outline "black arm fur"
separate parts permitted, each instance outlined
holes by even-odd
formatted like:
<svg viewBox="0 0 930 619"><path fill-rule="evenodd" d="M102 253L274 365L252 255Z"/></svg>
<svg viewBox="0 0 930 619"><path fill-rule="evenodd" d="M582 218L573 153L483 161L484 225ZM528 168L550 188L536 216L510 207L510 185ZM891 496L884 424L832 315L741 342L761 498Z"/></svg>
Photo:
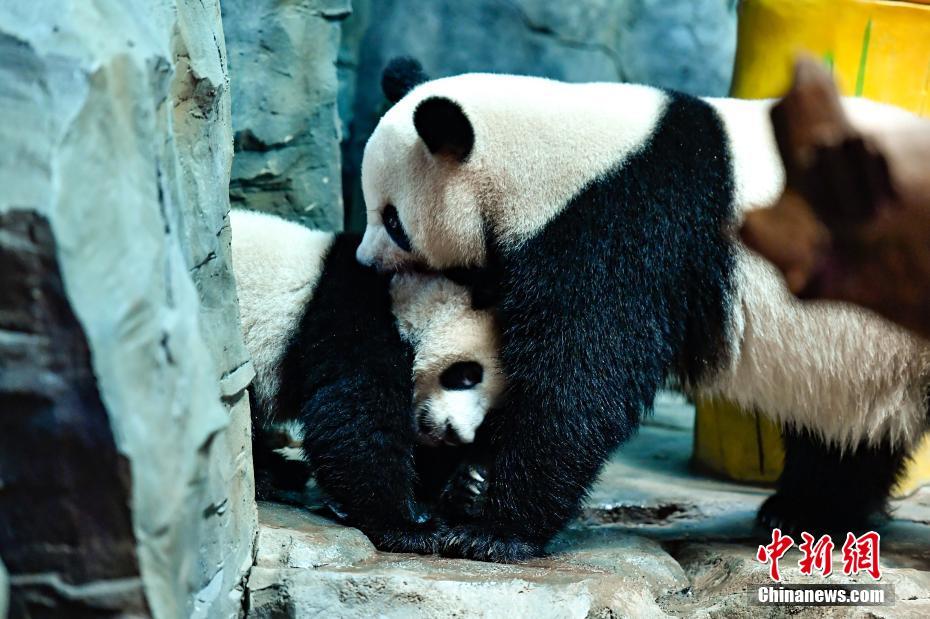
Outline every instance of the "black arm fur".
<svg viewBox="0 0 930 619"><path fill-rule="evenodd" d="M282 364L282 378L277 410L299 410L304 432L304 449L318 484L346 513L348 522L361 529L383 550L426 553L434 551L435 524L415 500L415 433L412 412L412 348L400 338L392 312L387 278L357 264L354 253L360 239L355 235L339 235L327 258L327 266Z"/></svg>
<svg viewBox="0 0 930 619"><path fill-rule="evenodd" d="M460 519L444 539L441 551L446 555L496 561L516 561L537 553L575 514L610 453L634 432L669 374L693 380L715 363L723 342L734 250L723 232L731 216L732 188L725 134L713 110L696 99L674 95L650 144L607 176L591 183L541 232L515 251L495 250L502 275L500 316L503 332L502 366L510 384L504 413L485 425L477 439L490 475L482 512L472 519Z"/></svg>

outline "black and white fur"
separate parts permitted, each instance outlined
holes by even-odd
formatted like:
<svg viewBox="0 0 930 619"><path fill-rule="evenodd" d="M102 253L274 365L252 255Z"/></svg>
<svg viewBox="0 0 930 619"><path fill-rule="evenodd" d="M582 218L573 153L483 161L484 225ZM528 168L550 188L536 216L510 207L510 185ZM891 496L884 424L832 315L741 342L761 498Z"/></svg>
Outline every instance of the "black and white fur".
<svg viewBox="0 0 930 619"><path fill-rule="evenodd" d="M233 265L237 283L243 332L257 374L252 386L256 471L260 492L266 483L301 486L307 479L306 461L335 510L364 531L382 550L432 552L437 524L422 500L437 497L453 450L432 448L468 444L503 389L497 358L497 335L490 313L472 310L468 291L440 276L410 273L391 278L359 265L354 257L361 235L324 233L259 212L233 211L231 215Z"/></svg>
<svg viewBox="0 0 930 619"><path fill-rule="evenodd" d="M361 178L369 217L358 260L385 270L402 270L414 265L474 274L497 304L502 332L501 366L508 379L507 414L482 427L477 443L485 453L489 481L483 509L471 522L463 520L446 538L443 553L505 562L541 552L546 542L574 515L608 455L634 432L661 384L674 378L692 393L721 396L766 413L788 428L787 463L777 492L759 512L763 524L815 531L859 527L883 505L903 460L927 427L926 395L930 377L930 347L864 310L830 303L798 303L771 267L741 247L731 232L746 210L773 202L785 178L768 121L771 102L703 99L631 84L568 84L537 78L470 73L419 84L387 112L366 145ZM863 129L905 126L915 120L906 111L852 98L844 103L852 121ZM382 224L387 205L393 205L408 252Z"/></svg>

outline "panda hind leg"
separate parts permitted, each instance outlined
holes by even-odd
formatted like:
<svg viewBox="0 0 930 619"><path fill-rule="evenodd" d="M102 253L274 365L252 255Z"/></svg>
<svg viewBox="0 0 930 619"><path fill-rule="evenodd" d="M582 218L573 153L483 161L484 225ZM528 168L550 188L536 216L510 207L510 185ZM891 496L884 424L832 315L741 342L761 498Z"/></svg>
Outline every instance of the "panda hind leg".
<svg viewBox="0 0 930 619"><path fill-rule="evenodd" d="M884 443L877 445L860 444L856 449L841 451L838 447L826 444L822 439L804 430L786 429L783 434L785 446L785 466L777 485L777 490L760 508L757 519L760 525L767 530L777 528L798 538L803 530L817 537L828 534L842 540L847 532L860 534L876 527L888 517L888 499L892 487L899 477L908 456L907 450Z"/></svg>
<svg viewBox="0 0 930 619"><path fill-rule="evenodd" d="M256 500L275 500L289 502L303 491L311 476L310 468L304 460L296 460L288 458L278 452L276 448L281 446L277 441L278 437L267 433L254 420L252 446L256 494Z"/></svg>

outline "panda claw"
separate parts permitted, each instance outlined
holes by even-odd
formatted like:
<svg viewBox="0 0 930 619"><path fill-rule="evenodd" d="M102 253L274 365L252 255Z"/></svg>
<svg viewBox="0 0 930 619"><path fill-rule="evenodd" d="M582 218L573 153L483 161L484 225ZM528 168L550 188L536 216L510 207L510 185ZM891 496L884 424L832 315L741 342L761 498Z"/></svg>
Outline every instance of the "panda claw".
<svg viewBox="0 0 930 619"><path fill-rule="evenodd" d="M435 553L439 550L440 542L446 531L441 527L413 527L407 528L363 530L366 535L379 551L396 553L412 553L426 555Z"/></svg>
<svg viewBox="0 0 930 619"><path fill-rule="evenodd" d="M766 500L759 509L757 520L762 531L767 535L775 528L781 529L782 534L797 537L804 531L820 534L826 533L836 536L844 536L846 531L863 531L881 525L881 519L870 512L867 506L856 511L855 506L844 506L847 508L839 511L834 504L823 502L816 502L778 492Z"/></svg>
<svg viewBox="0 0 930 619"><path fill-rule="evenodd" d="M514 535L502 534L490 531L483 527L471 525L455 526L441 536L438 543L438 551L441 556L499 563L517 563L544 555L544 549L540 544Z"/></svg>
<svg viewBox="0 0 930 619"><path fill-rule="evenodd" d="M442 510L446 515L456 519L464 518L470 520L478 517L484 508L485 496L487 490L486 471L477 465L462 465L452 476L447 483L441 497Z"/></svg>

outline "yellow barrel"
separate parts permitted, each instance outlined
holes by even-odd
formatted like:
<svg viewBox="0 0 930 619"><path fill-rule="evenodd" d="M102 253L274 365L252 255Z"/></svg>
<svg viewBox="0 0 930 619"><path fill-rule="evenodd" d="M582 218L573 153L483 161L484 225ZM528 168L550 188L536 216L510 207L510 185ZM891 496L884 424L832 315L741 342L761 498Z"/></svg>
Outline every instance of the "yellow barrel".
<svg viewBox="0 0 930 619"><path fill-rule="evenodd" d="M789 88L794 58L802 51L820 58L831 67L844 93L894 104L922 115L930 115L930 0L917 2L866 0L743 0L740 5L737 51L731 95L742 98L780 97Z"/></svg>
<svg viewBox="0 0 930 619"><path fill-rule="evenodd" d="M735 480L757 483L769 483L778 479L784 463L784 451L778 427L768 418L756 413L750 413L727 401L718 399L699 399L696 404L693 459L698 468Z"/></svg>
<svg viewBox="0 0 930 619"><path fill-rule="evenodd" d="M790 85L794 60L801 51L821 58L831 69L844 93L893 104L930 117L930 0L908 2L875 0L742 0L740 6L737 50L731 95L742 98L765 98L782 96ZM784 453L777 426L757 413L742 411L732 404L716 400L699 400L697 404L694 449L694 459L699 467L736 480L751 482L771 482L777 479L783 464ZM895 491L896 496L903 495L930 481L930 442L930 437L924 441Z"/></svg>

